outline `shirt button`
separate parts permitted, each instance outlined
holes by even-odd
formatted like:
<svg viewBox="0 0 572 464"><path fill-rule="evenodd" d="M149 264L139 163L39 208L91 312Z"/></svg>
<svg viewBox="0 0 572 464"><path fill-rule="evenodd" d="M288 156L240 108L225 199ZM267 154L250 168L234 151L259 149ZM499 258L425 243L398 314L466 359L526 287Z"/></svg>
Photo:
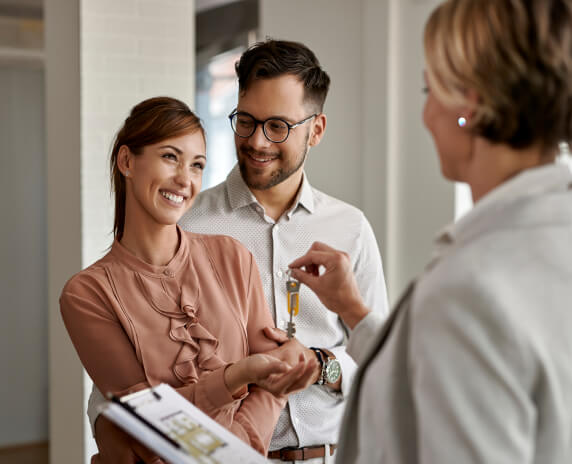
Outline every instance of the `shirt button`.
<svg viewBox="0 0 572 464"><path fill-rule="evenodd" d="M284 273L280 270L276 271L276 273L277 277L281 278L283 274Z"/></svg>
<svg viewBox="0 0 572 464"><path fill-rule="evenodd" d="M165 270L164 271L164 275L166 275L166 276L171 278L174 277L174 273L171 270L167 269Z"/></svg>

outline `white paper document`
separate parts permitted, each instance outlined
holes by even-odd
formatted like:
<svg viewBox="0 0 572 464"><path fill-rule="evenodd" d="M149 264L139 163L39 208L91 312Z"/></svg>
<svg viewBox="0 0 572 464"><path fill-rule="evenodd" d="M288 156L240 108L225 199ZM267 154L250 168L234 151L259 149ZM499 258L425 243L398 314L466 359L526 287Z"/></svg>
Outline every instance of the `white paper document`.
<svg viewBox="0 0 572 464"><path fill-rule="evenodd" d="M155 387L122 397L119 401L104 403L100 408L100 412L143 444L154 451L170 464L255 464L268 462L263 456L208 416L166 384L161 384Z"/></svg>

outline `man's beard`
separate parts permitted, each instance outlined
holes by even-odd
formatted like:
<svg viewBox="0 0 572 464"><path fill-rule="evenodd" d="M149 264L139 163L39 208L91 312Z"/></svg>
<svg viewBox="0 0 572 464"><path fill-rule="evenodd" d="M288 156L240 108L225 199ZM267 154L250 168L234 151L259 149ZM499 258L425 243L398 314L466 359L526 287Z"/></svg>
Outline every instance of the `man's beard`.
<svg viewBox="0 0 572 464"><path fill-rule="evenodd" d="M249 176L248 168L246 164L245 158L250 155L262 158L268 156L268 153L258 152L254 150L241 148L240 151L243 157L238 159L239 168L243 179L249 188L256 190L267 190L279 184L287 179L299 170L304 164L308 151L308 143L309 133L304 143L303 149L304 151L297 164L291 168L287 166L285 170L284 167L280 167L271 173L269 179L257 181L252 177L256 176ZM281 155L277 155L277 159L281 158Z"/></svg>

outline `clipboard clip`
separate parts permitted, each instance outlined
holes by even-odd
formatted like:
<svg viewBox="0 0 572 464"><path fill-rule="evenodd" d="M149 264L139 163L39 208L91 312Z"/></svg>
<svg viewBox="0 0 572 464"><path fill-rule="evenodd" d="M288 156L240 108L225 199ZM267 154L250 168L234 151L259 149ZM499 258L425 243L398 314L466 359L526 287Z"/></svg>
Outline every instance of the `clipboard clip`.
<svg viewBox="0 0 572 464"><path fill-rule="evenodd" d="M187 452L178 442L174 440L138 413L135 408L128 403L115 395L111 393L107 393L107 397L112 403L116 404L148 427L175 447L180 450L186 453ZM158 401L161 397L151 386L150 390L153 395Z"/></svg>

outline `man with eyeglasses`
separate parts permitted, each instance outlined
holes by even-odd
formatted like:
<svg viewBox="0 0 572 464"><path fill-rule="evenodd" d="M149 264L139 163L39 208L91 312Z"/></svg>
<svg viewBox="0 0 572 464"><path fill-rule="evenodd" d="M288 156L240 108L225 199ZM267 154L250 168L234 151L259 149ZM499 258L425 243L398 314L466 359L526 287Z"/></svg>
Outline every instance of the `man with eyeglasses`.
<svg viewBox="0 0 572 464"><path fill-rule="evenodd" d="M320 366L307 381L307 388L290 396L274 430L268 458L272 461L312 464L333 462L344 405L356 366L344 349L349 330L335 314L327 310L313 292L302 285L299 296L299 312L295 319L296 328L295 337L289 341L283 330L289 318L286 286L288 264L305 253L316 240L347 252L352 262L362 297L369 307L384 317L388 310L381 259L371 226L360 210L313 188L303 170L309 148L320 143L325 131L327 120L322 108L331 82L312 51L300 43L268 40L248 48L236 65L239 87L238 106L229 116L235 139L238 163L224 182L199 194L193 206L180 222L182 228L191 232L230 235L244 244L252 253L258 265L267 301L278 329L267 328L266 336L280 342L294 364L300 355L317 358ZM95 419L95 405L102 400L96 388L90 399L90 418ZM118 438L106 437L112 447L129 446ZM138 449L139 455L147 451Z"/></svg>
<svg viewBox="0 0 572 464"><path fill-rule="evenodd" d="M224 182L199 194L194 205L179 223L184 229L199 233L218 233L232 236L240 241L253 253L259 268L267 300L278 329L268 335L281 343L287 340L283 331L288 320L286 283L288 264L306 252L314 241L321 241L346 251L351 258L363 298L382 315L388 312L381 258L372 229L360 210L313 188L304 172L304 165L310 148L319 144L325 132L326 117L322 110L331 81L313 52L301 43L267 40L248 49L236 65L239 87L238 106L228 117L234 132L238 163ZM325 308L312 291L302 286L300 290L299 312L295 319L296 328L295 339L289 342L293 360L302 352L305 356L317 356L322 369L314 373L305 390L291 396L277 423L270 446L269 458L277 462L332 463L344 406L344 397L348 393L356 364L344 351L348 328Z"/></svg>

